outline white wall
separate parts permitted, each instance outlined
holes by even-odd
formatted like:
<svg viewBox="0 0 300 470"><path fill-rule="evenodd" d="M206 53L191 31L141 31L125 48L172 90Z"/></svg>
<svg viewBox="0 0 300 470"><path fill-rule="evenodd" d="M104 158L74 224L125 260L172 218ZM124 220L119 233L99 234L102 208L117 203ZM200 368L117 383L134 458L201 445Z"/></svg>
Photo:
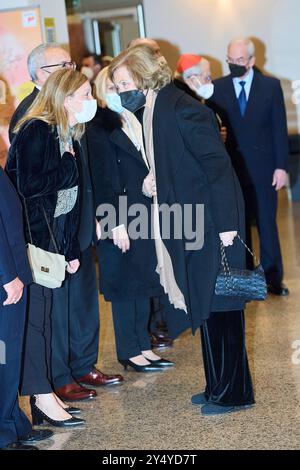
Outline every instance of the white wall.
<svg viewBox="0 0 300 470"><path fill-rule="evenodd" d="M11 9L34 6L40 6L41 17L43 29L44 27L44 23L43 19L46 17L51 17L55 19L56 33L56 38L57 42L68 46L69 41L67 23L65 0L0 0L0 10Z"/></svg>
<svg viewBox="0 0 300 470"><path fill-rule="evenodd" d="M161 44L171 65L174 66L180 53L199 53L213 57L217 61L214 65L214 71L221 72L221 66L225 75L229 72L225 61L226 53L226 46L230 39L237 36L249 36L257 38L265 44L266 50L265 65L263 58L263 44L258 49L258 65L263 66L265 71L282 79L288 113L289 127L291 132L300 131L300 105L292 104L292 81L300 79L300 0L144 0L146 30L147 36L162 40Z"/></svg>

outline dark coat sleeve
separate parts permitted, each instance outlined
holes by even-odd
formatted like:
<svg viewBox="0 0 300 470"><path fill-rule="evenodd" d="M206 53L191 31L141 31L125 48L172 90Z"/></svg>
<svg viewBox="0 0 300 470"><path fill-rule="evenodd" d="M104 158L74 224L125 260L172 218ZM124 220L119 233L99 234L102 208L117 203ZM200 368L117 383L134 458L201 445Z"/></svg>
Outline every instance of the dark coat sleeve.
<svg viewBox="0 0 300 470"><path fill-rule="evenodd" d="M72 154L68 152L64 153L57 167L50 171L46 168L45 161L45 156L47 152L47 142L49 138L49 125L40 121L34 121L23 129L17 145L18 159L18 189L24 197L45 196L57 191L64 189L69 189L78 183L78 173L76 161Z"/></svg>
<svg viewBox="0 0 300 470"><path fill-rule="evenodd" d="M9 283L18 276L24 284L28 284L32 281L31 272L28 261L24 236L23 231L22 210L21 205L15 190L0 166L0 286Z"/></svg>
<svg viewBox="0 0 300 470"><path fill-rule="evenodd" d="M289 144L288 139L287 118L286 113L283 93L280 82L279 80L275 80L275 87L272 108L272 126L273 138L275 154L275 165L276 169L282 169L287 171L288 167Z"/></svg>
<svg viewBox="0 0 300 470"><path fill-rule="evenodd" d="M118 214L118 188L120 191L118 180L118 173L115 167L115 151L112 144L109 139L108 134L96 123L88 128L87 135L92 181L94 193L95 211L102 204L111 204Z"/></svg>
<svg viewBox="0 0 300 470"><path fill-rule="evenodd" d="M13 256L10 245L9 245L5 228L0 211L0 285L2 286L10 282L16 278L17 274Z"/></svg>
<svg viewBox="0 0 300 470"><path fill-rule="evenodd" d="M230 159L221 140L220 134L215 117L212 111L189 97L183 96L179 101L177 105L176 113L178 124L186 146L201 167L203 172L207 178L210 194L210 198L212 210L212 217L219 233L237 230L238 226L238 215L233 170Z"/></svg>

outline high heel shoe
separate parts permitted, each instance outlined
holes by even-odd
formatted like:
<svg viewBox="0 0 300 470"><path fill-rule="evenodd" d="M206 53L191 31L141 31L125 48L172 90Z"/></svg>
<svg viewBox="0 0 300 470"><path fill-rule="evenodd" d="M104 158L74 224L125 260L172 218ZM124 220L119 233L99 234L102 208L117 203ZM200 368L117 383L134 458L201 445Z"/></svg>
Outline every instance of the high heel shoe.
<svg viewBox="0 0 300 470"><path fill-rule="evenodd" d="M129 366L135 370L137 372L152 372L161 371L162 369L161 367L154 364L140 365L136 364L129 359L123 360L120 359L118 360L121 365L123 365L124 369L127 370L128 366Z"/></svg>
<svg viewBox="0 0 300 470"><path fill-rule="evenodd" d="M30 396L30 402L32 418L33 425L41 425L45 421L52 425L56 427L66 427L77 426L85 424L85 420L72 417L68 419L60 421L61 420L54 420L48 416L41 410L37 407L36 402L36 397L32 396L31 398Z"/></svg>
<svg viewBox="0 0 300 470"><path fill-rule="evenodd" d="M74 407L70 407L72 406L65 408L63 409L68 413L72 415L80 414L81 413L81 409Z"/></svg>
<svg viewBox="0 0 300 470"><path fill-rule="evenodd" d="M167 360L163 358L161 358L157 360L152 360L148 358L146 358L150 363L161 367L171 367L175 365L175 363L171 361Z"/></svg>

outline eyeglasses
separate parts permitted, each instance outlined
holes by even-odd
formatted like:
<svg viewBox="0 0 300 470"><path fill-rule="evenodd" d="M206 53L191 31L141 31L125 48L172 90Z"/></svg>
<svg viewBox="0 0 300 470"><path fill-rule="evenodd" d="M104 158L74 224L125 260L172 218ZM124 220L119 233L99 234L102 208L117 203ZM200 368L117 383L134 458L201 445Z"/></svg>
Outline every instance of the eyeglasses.
<svg viewBox="0 0 300 470"><path fill-rule="evenodd" d="M202 84L208 84L212 82L212 77L209 75L204 75L203 73L199 73L201 74L193 75L187 78L189 78L193 80L193 81L197 80Z"/></svg>
<svg viewBox="0 0 300 470"><path fill-rule="evenodd" d="M47 69L53 67L57 67L70 69L75 70L76 68L76 63L73 61L65 61L58 64L53 64L47 65L40 67L40 69L44 69L46 72L51 73L50 71L46 70Z"/></svg>

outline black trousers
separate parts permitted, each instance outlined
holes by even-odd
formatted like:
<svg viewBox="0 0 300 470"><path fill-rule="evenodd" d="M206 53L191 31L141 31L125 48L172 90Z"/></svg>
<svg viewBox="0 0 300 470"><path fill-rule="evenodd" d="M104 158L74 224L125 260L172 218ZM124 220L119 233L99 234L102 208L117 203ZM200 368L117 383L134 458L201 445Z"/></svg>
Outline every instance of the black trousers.
<svg viewBox="0 0 300 470"><path fill-rule="evenodd" d="M260 241L260 254L261 262L265 272L267 283L276 286L280 286L283 279L283 266L280 245L279 237L276 219L278 202L278 195L274 188L262 185L257 187L251 186L243 187L244 198L245 200L246 222L247 243L251 248L251 222L254 218L256 222ZM247 252L247 264L250 269L253 265L253 260Z"/></svg>
<svg viewBox="0 0 300 470"><path fill-rule="evenodd" d="M202 350L206 382L206 397L209 401L219 405L228 406L250 405L254 403L254 397L251 377L248 364L245 342L245 332L244 311L233 311L231 312L218 312L212 313L210 317L201 327L201 334Z"/></svg>
<svg viewBox="0 0 300 470"><path fill-rule="evenodd" d="M167 322L165 310L165 306L162 297L154 297L150 299L150 306L151 310L149 324L149 331L155 334L162 330L160 329L165 329L167 332Z"/></svg>
<svg viewBox="0 0 300 470"><path fill-rule="evenodd" d="M29 286L29 297L27 317L25 332L25 341L23 355L23 368L21 378L20 391L21 395L47 394L52 392L51 379L51 317L52 295L52 290L34 283Z"/></svg>
<svg viewBox="0 0 300 470"><path fill-rule="evenodd" d="M96 270L91 246L81 254L81 264L78 272L68 277L61 288L53 290L52 323L52 375L54 388L59 388L72 382L91 372L97 362L98 357L99 337L99 315L98 288L96 276Z"/></svg>
<svg viewBox="0 0 300 470"><path fill-rule="evenodd" d="M112 302L112 309L115 334L117 355L118 359L125 360L140 355L142 351L151 350L151 342L148 331L148 325L150 313L150 298L143 298L132 301Z"/></svg>
<svg viewBox="0 0 300 470"><path fill-rule="evenodd" d="M4 290L0 286L0 382L1 386L0 397L0 448L17 441L22 437L31 432L32 428L29 420L19 407L18 400L18 390L20 378L21 360L24 335L24 329L26 309L26 288L24 291L23 297L17 304L3 307L3 303L6 297Z"/></svg>

